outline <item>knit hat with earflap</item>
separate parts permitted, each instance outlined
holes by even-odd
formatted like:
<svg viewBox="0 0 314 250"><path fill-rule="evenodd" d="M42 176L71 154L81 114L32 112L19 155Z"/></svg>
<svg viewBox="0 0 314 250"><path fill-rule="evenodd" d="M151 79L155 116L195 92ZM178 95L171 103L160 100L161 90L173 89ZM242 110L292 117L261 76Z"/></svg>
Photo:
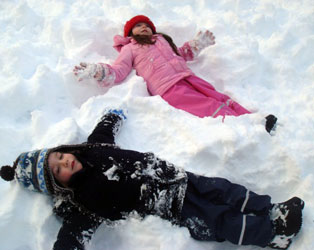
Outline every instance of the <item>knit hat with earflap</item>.
<svg viewBox="0 0 314 250"><path fill-rule="evenodd" d="M143 15L139 15L135 16L128 21L126 23L124 27L124 37L126 37L130 35L130 33L135 25L142 22L148 24L152 30L153 34L157 33L156 32L156 29L152 21L147 17Z"/></svg>
<svg viewBox="0 0 314 250"><path fill-rule="evenodd" d="M28 189L32 191L36 191L47 194L54 194L52 183L52 174L48 166L48 157L50 150L46 148L43 149L27 152L20 154L15 162L13 167L7 166L3 166L0 171L0 175L4 180L9 181L14 180L14 176L18 182L23 186Z"/></svg>

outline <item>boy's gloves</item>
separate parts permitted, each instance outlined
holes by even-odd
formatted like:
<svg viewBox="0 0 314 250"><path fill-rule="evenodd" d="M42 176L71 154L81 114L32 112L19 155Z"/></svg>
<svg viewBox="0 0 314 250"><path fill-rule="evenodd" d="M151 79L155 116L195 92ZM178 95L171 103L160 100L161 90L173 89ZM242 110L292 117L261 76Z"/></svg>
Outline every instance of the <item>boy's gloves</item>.
<svg viewBox="0 0 314 250"><path fill-rule="evenodd" d="M74 74L78 79L78 81L82 81L84 79L91 79L93 78L97 80L98 81L102 81L105 77L105 71L101 64L87 63L81 62L79 66L75 66L73 70Z"/></svg>
<svg viewBox="0 0 314 250"><path fill-rule="evenodd" d="M109 114L107 113L112 113L117 115L119 116L124 120L128 119L127 118L127 110L125 109L110 109L105 113Z"/></svg>
<svg viewBox="0 0 314 250"><path fill-rule="evenodd" d="M201 51L203 49L211 45L214 45L215 43L215 38L213 34L213 33L208 30L207 30L204 32L200 31L195 37L193 40L189 41L189 45L190 45L193 52L196 57Z"/></svg>

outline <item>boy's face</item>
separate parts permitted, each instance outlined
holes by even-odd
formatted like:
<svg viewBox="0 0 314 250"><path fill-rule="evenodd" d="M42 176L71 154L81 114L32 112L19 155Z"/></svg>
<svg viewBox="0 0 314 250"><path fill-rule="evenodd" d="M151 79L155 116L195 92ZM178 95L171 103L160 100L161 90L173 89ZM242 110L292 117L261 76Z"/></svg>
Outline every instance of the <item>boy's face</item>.
<svg viewBox="0 0 314 250"><path fill-rule="evenodd" d="M82 165L76 158L73 154L67 153L57 152L53 152L49 154L48 159L48 165L52 172L54 176L63 186L67 187L67 185L70 179L73 174L79 171L83 168Z"/></svg>
<svg viewBox="0 0 314 250"><path fill-rule="evenodd" d="M135 35L145 35L149 36L153 34L152 30L148 24L141 22L142 23L137 23L132 29L132 34Z"/></svg>

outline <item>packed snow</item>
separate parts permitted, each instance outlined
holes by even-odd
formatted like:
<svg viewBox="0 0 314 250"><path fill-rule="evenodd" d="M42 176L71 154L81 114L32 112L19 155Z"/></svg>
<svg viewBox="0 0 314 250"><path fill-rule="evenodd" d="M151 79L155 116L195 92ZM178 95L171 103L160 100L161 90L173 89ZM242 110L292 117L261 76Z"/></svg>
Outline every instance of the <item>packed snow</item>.
<svg viewBox="0 0 314 250"><path fill-rule="evenodd" d="M0 102L0 166L11 164L21 152L47 147L84 142L104 111L109 108L128 108L128 117L117 139L117 144L124 148L155 153L160 157L197 174L222 177L241 184L258 193L272 195L272 202L280 202L297 195L305 201L303 228L289 249L314 250L314 169L314 83L314 4L312 0L219 0L173 0L146 1L142 0L48 0L1 0L0 5ZM212 83L218 90L227 94L255 114L214 119L209 117L202 119L171 107L159 96L149 97L144 80L132 72L124 82L109 89L99 87L92 81L77 82L72 73L73 67L81 62L99 62L112 63L118 54L112 47L114 34L122 34L124 23L132 17L141 13L150 17L159 31L170 35L178 46L191 39L200 31L211 30L216 38L216 44L203 50L195 61L189 63L190 68L200 77ZM51 249L62 222L52 214L50 197L27 191L14 182L10 183L0 180L0 248L6 250L42 250ZM113 227L101 225L86 250L114 249L134 250L239 249L260 249L253 246L235 246L230 243L200 242L192 240L187 229L174 226L158 217L150 216L141 221L133 217ZM277 115L279 123L273 137L265 131L264 117L269 114Z"/></svg>

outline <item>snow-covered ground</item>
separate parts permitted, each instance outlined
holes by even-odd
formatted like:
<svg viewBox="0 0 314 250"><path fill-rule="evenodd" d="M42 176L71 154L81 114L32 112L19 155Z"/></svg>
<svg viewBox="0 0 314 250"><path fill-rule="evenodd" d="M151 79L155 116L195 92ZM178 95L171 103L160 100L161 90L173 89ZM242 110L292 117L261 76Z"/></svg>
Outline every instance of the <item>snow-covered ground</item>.
<svg viewBox="0 0 314 250"><path fill-rule="evenodd" d="M274 202L281 202L297 194L306 201L303 228L290 249L314 250L314 169L314 97L314 4L312 0L210 0L173 0L146 1L142 0L46 0L1 0L0 5L0 165L11 164L22 151L85 141L105 108L112 107L127 107L129 117L116 141L122 147L142 151L154 151L158 156L199 174L224 177L246 186L255 192L272 195ZM80 62L113 62L118 53L112 48L112 39L115 34L121 34L124 22L136 14L145 14L151 18L159 31L169 34L178 46L193 38L197 31L210 29L216 37L216 44L203 51L197 59L188 64L195 73L255 113L236 118L228 116L225 120L208 118L201 119L171 107L158 96L152 97L148 95L144 81L133 72L122 84L107 90L96 86L91 82L77 82L72 73L72 67ZM42 250L51 249L61 224L51 211L50 199L43 195L24 190L18 185L0 180L0 250ZM236 246L229 243L198 242L190 238L187 229L176 227L156 217L150 216L142 221L131 219L122 222L114 228L101 226L88 246L88 250L112 249L135 250L235 249L260 249L253 246ZM263 117L270 113L276 114L280 123L274 136L270 136L264 129Z"/></svg>

